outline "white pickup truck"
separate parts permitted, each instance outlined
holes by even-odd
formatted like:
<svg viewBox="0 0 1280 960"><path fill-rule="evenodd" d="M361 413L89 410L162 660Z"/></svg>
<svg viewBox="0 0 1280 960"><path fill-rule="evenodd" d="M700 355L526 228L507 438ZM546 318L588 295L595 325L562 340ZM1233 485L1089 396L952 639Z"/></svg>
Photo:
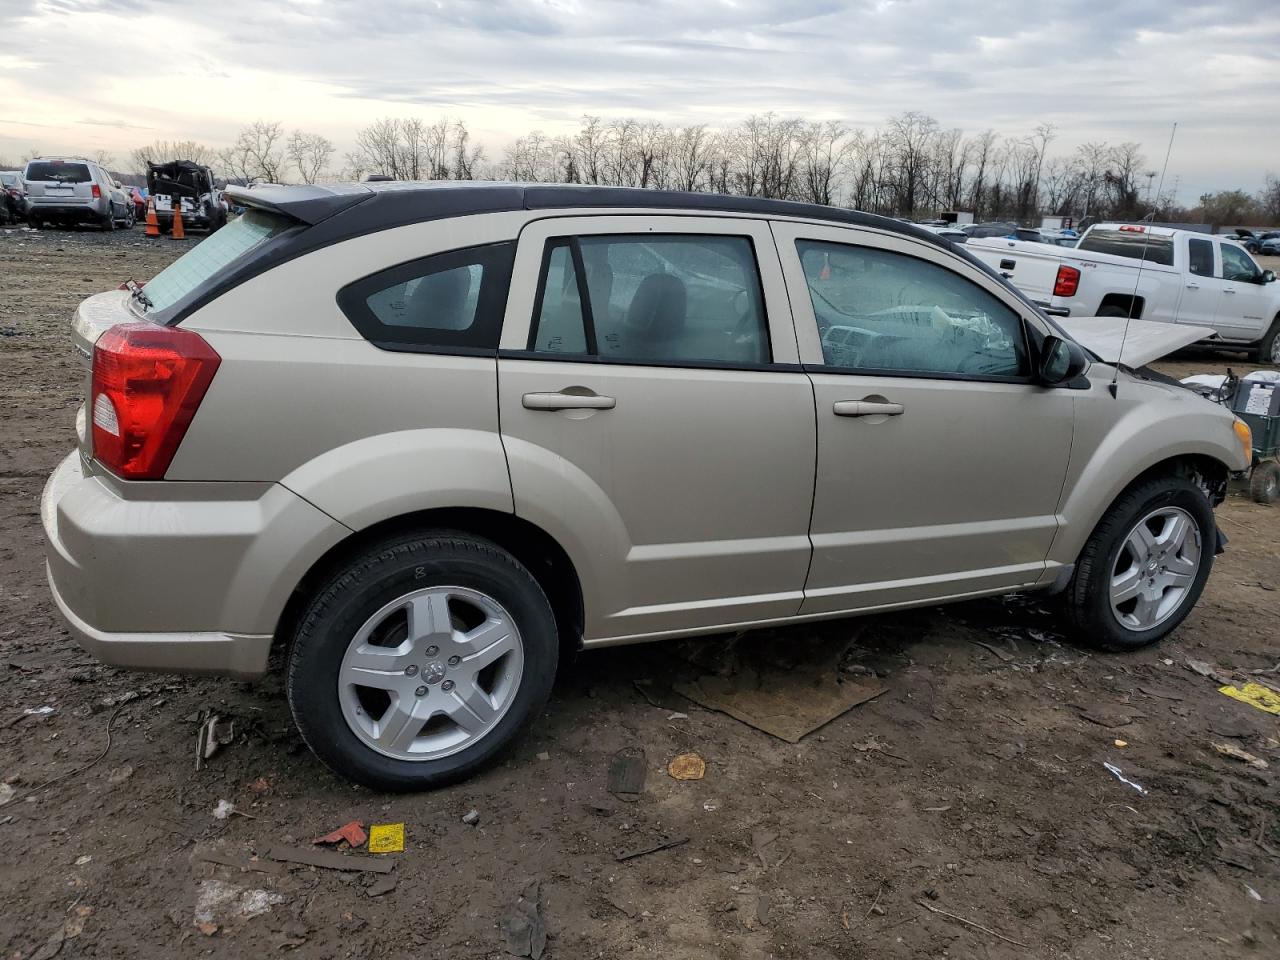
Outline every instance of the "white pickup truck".
<svg viewBox="0 0 1280 960"><path fill-rule="evenodd" d="M1052 315L1067 317L1126 317L1211 328L1219 335L1212 344L1248 350L1259 361L1280 364L1280 287L1273 272L1262 270L1239 243L1223 237L1147 225L1105 223L1090 227L1074 249L1003 238L971 239L963 248L1009 280Z"/></svg>

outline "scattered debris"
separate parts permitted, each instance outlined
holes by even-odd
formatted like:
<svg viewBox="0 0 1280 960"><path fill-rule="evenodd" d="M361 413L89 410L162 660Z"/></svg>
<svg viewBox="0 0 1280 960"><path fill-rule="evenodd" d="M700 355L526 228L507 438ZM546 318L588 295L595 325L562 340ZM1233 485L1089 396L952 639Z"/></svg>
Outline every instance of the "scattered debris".
<svg viewBox="0 0 1280 960"><path fill-rule="evenodd" d="M769 830L759 829L752 832L752 847L763 868L767 870L770 866L766 854L767 850L778 838L778 833Z"/></svg>
<svg viewBox="0 0 1280 960"><path fill-rule="evenodd" d="M1249 682L1240 687L1229 684L1220 688L1219 692L1240 702L1244 703L1269 714L1280 715L1280 695L1257 683Z"/></svg>
<svg viewBox="0 0 1280 960"><path fill-rule="evenodd" d="M220 799L212 812L214 818L220 820L226 820L236 811L233 803L224 799Z"/></svg>
<svg viewBox="0 0 1280 960"><path fill-rule="evenodd" d="M1185 665L1198 675L1212 679L1221 684L1231 685L1232 681L1230 677L1222 673L1213 665L1205 661L1196 660L1191 658L1185 658Z"/></svg>
<svg viewBox="0 0 1280 960"><path fill-rule="evenodd" d="M66 938L65 926L59 926L50 936L31 956L30 960L52 960L61 950Z"/></svg>
<svg viewBox="0 0 1280 960"><path fill-rule="evenodd" d="M198 772L202 768L203 762L211 758L223 747L231 744L234 740L234 720L225 720L216 713L210 713L202 718L197 736L195 768Z"/></svg>
<svg viewBox="0 0 1280 960"><path fill-rule="evenodd" d="M37 708L26 708L23 712L23 716L46 716L54 712L54 707L49 705L45 705Z"/></svg>
<svg viewBox="0 0 1280 960"><path fill-rule="evenodd" d="M702 807L705 812L714 812L718 810L721 804L718 799L708 799L703 803Z"/></svg>
<svg viewBox="0 0 1280 960"><path fill-rule="evenodd" d="M512 906L501 919L499 924L507 953L516 957L527 957L533 960L540 960L546 949L548 935L541 898L541 884L537 881L530 881L523 889Z"/></svg>
<svg viewBox="0 0 1280 960"><path fill-rule="evenodd" d="M536 753L536 759L540 761L550 761L550 756L549 752L545 752Z"/></svg>
<svg viewBox="0 0 1280 960"><path fill-rule="evenodd" d="M82 855L74 861L74 866L84 866L92 862L93 858L91 855Z"/></svg>
<svg viewBox="0 0 1280 960"><path fill-rule="evenodd" d="M1250 899L1261 902L1262 898L1258 892L1248 884L1243 884L1245 890Z"/></svg>
<svg viewBox="0 0 1280 960"><path fill-rule="evenodd" d="M315 844L335 845L344 841L352 848L362 847L369 838L364 829L364 823L360 820L352 820L331 832L312 841Z"/></svg>
<svg viewBox="0 0 1280 960"><path fill-rule="evenodd" d="M104 705L115 703L119 704L108 719L105 730L106 736L106 743L103 749L94 759L83 765L46 781L34 789L33 793L44 789L56 783L89 770L107 756L112 745L112 726L125 704L136 698L138 694L126 695L114 699L108 698Z"/></svg>
<svg viewBox="0 0 1280 960"><path fill-rule="evenodd" d="M479 811L473 808L463 815L461 822L468 825L474 825L478 824L480 817Z"/></svg>
<svg viewBox="0 0 1280 960"><path fill-rule="evenodd" d="M946 805L922 808L924 812L944 812L949 811L953 807L949 804Z"/></svg>
<svg viewBox="0 0 1280 960"><path fill-rule="evenodd" d="M192 856L194 860L217 864L237 869L243 872L257 872L275 875L281 874L284 870L283 864L261 860L255 857L245 855L237 856L215 849L197 849Z"/></svg>
<svg viewBox="0 0 1280 960"><path fill-rule="evenodd" d="M125 764L110 771L107 779L110 784L117 785L126 781L133 775L134 769L131 765Z"/></svg>
<svg viewBox="0 0 1280 960"><path fill-rule="evenodd" d="M11 784L0 782L0 806L4 806L13 800L16 794L14 787Z"/></svg>
<svg viewBox="0 0 1280 960"><path fill-rule="evenodd" d="M771 909L771 898L766 894L761 893L757 898L756 907L756 920L763 926L767 926L769 920Z"/></svg>
<svg viewBox="0 0 1280 960"><path fill-rule="evenodd" d="M657 842L633 848L618 851L615 858L619 863L652 853L682 845L688 841L689 837L681 836L677 837L665 838Z"/></svg>
<svg viewBox="0 0 1280 960"><path fill-rule="evenodd" d="M673 779L685 781L690 780L700 780L704 778L706 770L706 764L703 758L695 752L689 752L678 755L669 762L667 769L669 774Z"/></svg>
<svg viewBox="0 0 1280 960"><path fill-rule="evenodd" d="M253 792L260 795L268 793L271 789L271 785L268 779L264 777L260 777L249 784L249 789Z"/></svg>
<svg viewBox="0 0 1280 960"><path fill-rule="evenodd" d="M1209 744L1218 754L1242 761L1252 768L1265 771L1269 766L1267 762L1232 744L1213 742Z"/></svg>
<svg viewBox="0 0 1280 960"><path fill-rule="evenodd" d="M318 849L314 847L280 847L272 847L267 855L273 860L343 871L368 871L378 873L389 873L394 869L396 861L375 856L352 855L330 850Z"/></svg>
<svg viewBox="0 0 1280 960"><path fill-rule="evenodd" d="M388 874L384 874L374 881L366 890L366 895L371 898L382 896L391 892L396 888L397 882L395 876Z"/></svg>
<svg viewBox="0 0 1280 960"><path fill-rule="evenodd" d="M1126 778L1119 767L1109 762L1104 762L1103 766L1117 778L1121 782L1131 787L1144 796L1148 795L1148 789L1135 782Z"/></svg>
<svg viewBox="0 0 1280 960"><path fill-rule="evenodd" d="M247 919L269 913L272 907L285 901L284 895L260 888L252 889L217 879L200 880L194 911L194 923L199 924L209 924L223 926L238 919Z"/></svg>
<svg viewBox="0 0 1280 960"><path fill-rule="evenodd" d="M1113 740L1113 745L1118 748L1124 748L1129 745L1127 741L1120 739Z"/></svg>
<svg viewBox="0 0 1280 960"><path fill-rule="evenodd" d="M1008 943L1019 946L1025 949L1029 949L1028 944L1005 936L983 925L968 919L933 906L922 900L916 900L917 904L932 913L943 916L961 923Z"/></svg>
<svg viewBox="0 0 1280 960"><path fill-rule="evenodd" d="M381 854L396 852L403 852L405 846L404 823L390 823L388 824L372 824L369 829L368 852Z"/></svg>
<svg viewBox="0 0 1280 960"><path fill-rule="evenodd" d="M1009 662L1015 659L1015 656L1009 652L982 641L970 638L969 642L985 649L994 655L1003 662Z"/></svg>
<svg viewBox="0 0 1280 960"><path fill-rule="evenodd" d="M1133 714L1112 705L1100 704L1083 710L1080 715L1083 719L1103 727L1112 728L1130 725L1139 714Z"/></svg>
<svg viewBox="0 0 1280 960"><path fill-rule="evenodd" d="M643 793L646 772L644 748L637 746L630 746L617 751L611 759L607 779L607 790L617 798L629 802L638 801Z"/></svg>
<svg viewBox="0 0 1280 960"><path fill-rule="evenodd" d="M667 718L668 721L688 719L688 714L681 712L672 712Z"/></svg>
<svg viewBox="0 0 1280 960"><path fill-rule="evenodd" d="M1147 686L1138 686L1137 689L1142 693L1152 698L1163 699L1171 701L1182 701L1185 699L1182 695L1169 691Z"/></svg>

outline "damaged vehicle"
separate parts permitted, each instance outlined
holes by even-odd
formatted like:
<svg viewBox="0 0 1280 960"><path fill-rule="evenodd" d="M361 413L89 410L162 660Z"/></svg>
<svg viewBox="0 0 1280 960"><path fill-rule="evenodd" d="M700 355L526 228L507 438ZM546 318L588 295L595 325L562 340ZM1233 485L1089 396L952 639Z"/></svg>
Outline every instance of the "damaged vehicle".
<svg viewBox="0 0 1280 960"><path fill-rule="evenodd" d="M227 190L247 212L145 284L89 297L75 312L72 337L84 364L86 401L77 418L78 445L48 480L41 502L51 594L79 643L107 663L147 670L259 677L278 649L293 718L311 749L339 774L380 789L415 790L459 780L490 764L543 710L563 651L788 624L1024 591L1054 596L1080 642L1134 651L1169 635L1194 608L1224 541L1213 518L1231 474L1250 465L1250 430L1225 408L1138 369L1177 328L1163 323L1092 351L1009 284L942 237L893 220L836 208L743 197L559 185L371 183Z"/></svg>
<svg viewBox="0 0 1280 960"><path fill-rule="evenodd" d="M211 168L185 159L160 163L148 163L147 178L148 196L154 199L157 219L162 232L171 232L175 209L180 209L184 229L191 228L213 232L225 225L228 219L228 209Z"/></svg>

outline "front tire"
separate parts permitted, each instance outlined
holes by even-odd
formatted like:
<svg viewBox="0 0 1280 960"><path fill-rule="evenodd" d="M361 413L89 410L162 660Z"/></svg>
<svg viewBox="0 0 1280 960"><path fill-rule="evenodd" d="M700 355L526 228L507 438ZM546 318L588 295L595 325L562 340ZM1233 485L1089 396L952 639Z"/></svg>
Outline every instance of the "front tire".
<svg viewBox="0 0 1280 960"><path fill-rule="evenodd" d="M559 647L553 610L537 581L511 554L489 541L444 531L391 538L359 554L321 585L300 616L287 663L286 691L297 728L316 755L338 774L375 789L401 791L428 789L465 779L495 760L535 718L552 692Z"/></svg>
<svg viewBox="0 0 1280 960"><path fill-rule="evenodd" d="M1185 477L1165 476L1146 481L1121 495L1099 522L1082 552L1066 594L1068 612L1081 642L1107 650L1134 650L1159 641L1180 625L1197 602L1212 567L1217 534L1211 505L1202 490Z"/></svg>

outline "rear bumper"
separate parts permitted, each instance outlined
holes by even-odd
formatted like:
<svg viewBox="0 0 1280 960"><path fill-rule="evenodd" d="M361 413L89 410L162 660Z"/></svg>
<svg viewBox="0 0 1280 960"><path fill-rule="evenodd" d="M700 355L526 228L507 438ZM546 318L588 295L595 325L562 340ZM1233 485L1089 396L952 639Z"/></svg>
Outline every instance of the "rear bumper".
<svg viewBox="0 0 1280 960"><path fill-rule="evenodd" d="M264 673L274 633L287 600L312 564L351 531L278 484L122 483L111 478L85 475L78 453L72 453L49 478L42 497L41 515L47 542L47 575L54 600L80 645L106 663L134 669L253 677Z"/></svg>
<svg viewBox="0 0 1280 960"><path fill-rule="evenodd" d="M69 198L28 197L28 213L50 219L83 220L97 219L104 216L108 208L107 202L103 200L85 200Z"/></svg>

